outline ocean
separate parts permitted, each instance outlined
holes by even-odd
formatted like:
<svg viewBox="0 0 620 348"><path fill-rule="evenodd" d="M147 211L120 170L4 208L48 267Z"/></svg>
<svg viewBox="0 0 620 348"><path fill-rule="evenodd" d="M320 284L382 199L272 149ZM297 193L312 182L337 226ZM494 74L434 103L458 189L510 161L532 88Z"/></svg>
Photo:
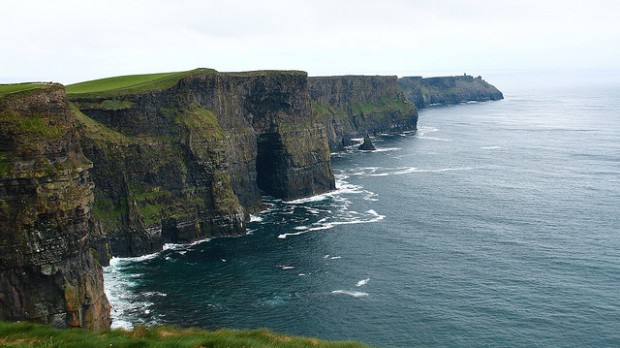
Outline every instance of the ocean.
<svg viewBox="0 0 620 348"><path fill-rule="evenodd" d="M422 109L416 133L375 137L376 152L364 152L354 149L332 155L338 190L327 194L291 202L267 199L272 208L252 216L248 236L203 241L188 245L167 245L164 251L138 258L114 259L105 270L106 291L111 302L115 327L162 324L186 327L248 329L265 327L277 332L333 340L354 340L381 347L439 346L582 347L620 347L620 80L612 76L504 73L484 77L505 93L502 101Z"/></svg>

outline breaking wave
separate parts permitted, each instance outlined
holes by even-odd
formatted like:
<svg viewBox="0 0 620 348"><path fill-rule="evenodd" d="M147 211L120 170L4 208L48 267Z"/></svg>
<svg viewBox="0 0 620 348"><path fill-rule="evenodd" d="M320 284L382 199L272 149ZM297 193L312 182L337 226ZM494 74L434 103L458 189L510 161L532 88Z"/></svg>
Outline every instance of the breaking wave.
<svg viewBox="0 0 620 348"><path fill-rule="evenodd" d="M335 290L330 293L340 295L346 295L358 298L359 297L364 297L369 296L369 294L365 292L354 291L342 290Z"/></svg>

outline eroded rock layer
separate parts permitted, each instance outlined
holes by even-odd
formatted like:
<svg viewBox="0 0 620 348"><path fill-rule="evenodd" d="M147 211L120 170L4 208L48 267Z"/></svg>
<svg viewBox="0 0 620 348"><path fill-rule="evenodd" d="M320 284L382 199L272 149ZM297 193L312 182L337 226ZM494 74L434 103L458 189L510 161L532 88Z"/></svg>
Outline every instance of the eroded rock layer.
<svg viewBox="0 0 620 348"><path fill-rule="evenodd" d="M109 305L104 292L102 270L95 250L89 247L95 231L91 212L93 201L93 183L88 173L93 164L84 157L68 108L64 87L55 83L10 93L0 94L0 320L26 320L52 324L58 327L85 327L94 329L108 327L110 323Z"/></svg>

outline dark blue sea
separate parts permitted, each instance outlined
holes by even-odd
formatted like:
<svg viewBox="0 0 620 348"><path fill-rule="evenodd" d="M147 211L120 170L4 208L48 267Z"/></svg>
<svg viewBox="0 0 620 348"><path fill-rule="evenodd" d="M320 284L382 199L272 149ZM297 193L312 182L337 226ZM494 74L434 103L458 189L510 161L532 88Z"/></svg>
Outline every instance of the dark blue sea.
<svg viewBox="0 0 620 348"><path fill-rule="evenodd" d="M620 346L620 77L605 75L531 75L504 73L484 77L504 92L504 101L429 108L420 112L418 132L374 138L377 152L364 152L354 149L333 155L338 190L328 194L292 202L270 200L271 209L252 216L251 233L245 237L209 240L189 245L169 245L161 253L133 259L114 259L105 272L107 292L112 304L115 326L170 324L186 327L251 329L265 327L280 333L318 337L333 340L354 340L381 347L439 346L444 347L616 347Z"/></svg>

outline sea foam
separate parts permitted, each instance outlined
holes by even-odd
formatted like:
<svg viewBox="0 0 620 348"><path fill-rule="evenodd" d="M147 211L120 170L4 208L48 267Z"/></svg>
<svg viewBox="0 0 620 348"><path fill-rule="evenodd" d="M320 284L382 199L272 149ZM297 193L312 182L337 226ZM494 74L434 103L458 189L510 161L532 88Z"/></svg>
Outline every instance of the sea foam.
<svg viewBox="0 0 620 348"><path fill-rule="evenodd" d="M370 280L370 278L366 278L366 279L361 280L357 282L356 286L359 287L366 285Z"/></svg>
<svg viewBox="0 0 620 348"><path fill-rule="evenodd" d="M346 295L354 297L364 297L369 296L369 294L365 292L352 291L342 290L335 290L330 293L335 294L337 294Z"/></svg>

